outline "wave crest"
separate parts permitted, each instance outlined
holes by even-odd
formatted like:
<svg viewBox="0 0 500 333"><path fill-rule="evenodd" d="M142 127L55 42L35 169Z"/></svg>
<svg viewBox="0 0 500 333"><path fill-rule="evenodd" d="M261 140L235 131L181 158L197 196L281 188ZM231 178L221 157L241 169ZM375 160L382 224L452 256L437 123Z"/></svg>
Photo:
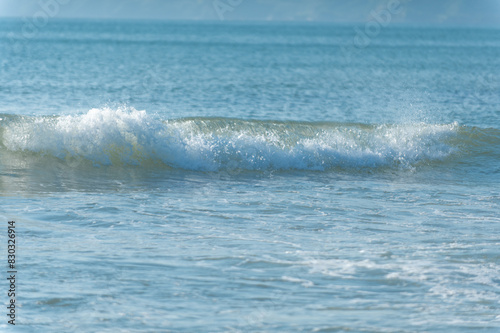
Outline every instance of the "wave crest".
<svg viewBox="0 0 500 333"><path fill-rule="evenodd" d="M372 125L337 123L312 123L265 121L255 121L221 118L196 118L165 120L134 109L115 109L103 108L90 110L86 114L48 117L4 116L0 124L2 149L13 152L54 156L62 160L73 158L88 160L95 165L142 165L158 164L174 168L205 171L215 171L227 169L258 170L327 170L335 168L363 168L396 167L412 168L421 163L429 163L445 159L457 151L457 146L451 143L461 127L456 123L440 125L434 124Z"/></svg>

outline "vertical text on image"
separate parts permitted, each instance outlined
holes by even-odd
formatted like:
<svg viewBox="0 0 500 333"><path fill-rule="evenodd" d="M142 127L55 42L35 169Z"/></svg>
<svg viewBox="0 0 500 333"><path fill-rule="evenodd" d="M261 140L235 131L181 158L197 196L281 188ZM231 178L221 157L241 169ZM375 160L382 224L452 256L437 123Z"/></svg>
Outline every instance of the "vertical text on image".
<svg viewBox="0 0 500 333"><path fill-rule="evenodd" d="M16 267L16 238L15 221L8 221L7 234L7 262L8 266L7 275L7 279L9 282L9 288L7 292L9 299L7 310L8 324L15 325L16 315L16 276L17 272Z"/></svg>

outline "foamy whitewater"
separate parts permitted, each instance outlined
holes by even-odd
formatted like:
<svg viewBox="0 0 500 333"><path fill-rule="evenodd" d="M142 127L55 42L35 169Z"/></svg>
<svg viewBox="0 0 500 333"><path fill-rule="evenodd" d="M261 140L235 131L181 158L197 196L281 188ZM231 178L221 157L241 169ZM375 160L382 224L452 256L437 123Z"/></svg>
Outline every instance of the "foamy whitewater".
<svg viewBox="0 0 500 333"><path fill-rule="evenodd" d="M22 20L0 19L0 217L6 229L8 220L16 220L17 264L16 328L0 320L1 331L53 332L498 332L500 328L500 48L500 30L385 27L366 49L354 47L355 27L324 24L270 23L182 23L53 20L30 39L22 35ZM1 232L0 241L7 245L7 232Z"/></svg>
<svg viewBox="0 0 500 333"><path fill-rule="evenodd" d="M459 124L435 125L422 123L395 125L364 125L360 124L254 121L223 118L194 118L174 120L164 120L149 116L144 111L103 108L90 110L87 114L76 116L39 117L2 116L3 146L10 152L37 153L39 157L53 156L63 160L86 160L98 165L145 165L157 162L169 167L204 171L217 171L229 168L247 170L329 170L336 167L350 169L386 167L409 167L420 164L443 161L459 152L459 146L450 142L460 134Z"/></svg>

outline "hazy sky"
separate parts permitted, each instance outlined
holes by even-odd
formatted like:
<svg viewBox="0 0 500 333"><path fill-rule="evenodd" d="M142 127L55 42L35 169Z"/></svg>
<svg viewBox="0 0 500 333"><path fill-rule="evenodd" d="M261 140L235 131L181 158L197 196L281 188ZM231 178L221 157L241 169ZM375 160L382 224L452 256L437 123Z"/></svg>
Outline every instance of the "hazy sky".
<svg viewBox="0 0 500 333"><path fill-rule="evenodd" d="M222 18L226 20L276 20L350 22L363 22L372 19L373 12L377 13L387 8L390 3L398 0L0 0L0 16L32 17L43 10L51 16L58 17L139 19L218 20ZM399 0L401 4L397 15L392 16L392 22L416 24L473 25L500 26L500 0Z"/></svg>

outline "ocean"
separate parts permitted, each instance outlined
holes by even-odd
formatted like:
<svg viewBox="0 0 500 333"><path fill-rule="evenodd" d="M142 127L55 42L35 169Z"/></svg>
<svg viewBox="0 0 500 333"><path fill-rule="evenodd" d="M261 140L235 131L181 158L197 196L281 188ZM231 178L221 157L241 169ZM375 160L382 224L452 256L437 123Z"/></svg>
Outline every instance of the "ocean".
<svg viewBox="0 0 500 333"><path fill-rule="evenodd" d="M499 332L500 319L500 29L387 25L361 40L357 26L320 23L107 21L53 19L36 29L28 30L20 19L0 19L0 207L2 254L2 331L53 332ZM15 221L15 275L15 328L9 322L8 221Z"/></svg>

